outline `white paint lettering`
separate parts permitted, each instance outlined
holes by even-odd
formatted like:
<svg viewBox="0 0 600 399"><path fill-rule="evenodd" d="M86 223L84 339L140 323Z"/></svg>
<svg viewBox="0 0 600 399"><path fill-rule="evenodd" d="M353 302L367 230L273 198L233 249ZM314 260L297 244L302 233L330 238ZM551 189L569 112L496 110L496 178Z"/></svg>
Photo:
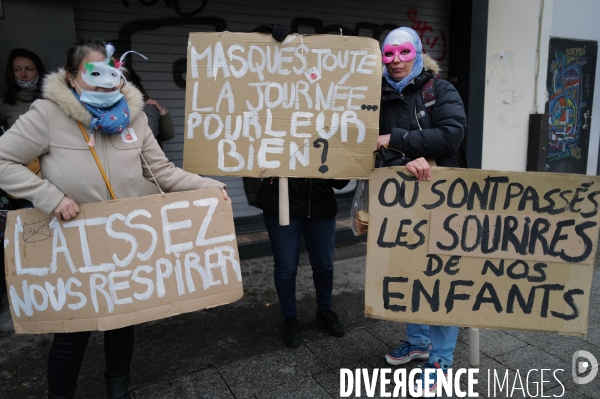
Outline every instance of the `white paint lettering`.
<svg viewBox="0 0 600 399"><path fill-rule="evenodd" d="M166 292L164 281L164 279L170 277L172 273L173 268L171 263L168 259L162 258L156 262L155 270L156 268L156 288L158 297L160 298L165 296ZM161 269L161 265L165 266L164 270Z"/></svg>
<svg viewBox="0 0 600 399"><path fill-rule="evenodd" d="M132 303L133 301L131 297L121 298L123 299L118 298L117 291L131 288L128 280L127 280L116 283L114 280L116 278L125 278L132 274L132 270L122 270L124 271L111 272L108 276L108 281L109 289L113 303L117 305Z"/></svg>
<svg viewBox="0 0 600 399"><path fill-rule="evenodd" d="M236 145L235 141L227 139L221 139L218 144L218 165L219 169L228 172L236 172L244 168L245 163L244 159L242 155L236 151ZM227 151L227 155L237 161L237 165L233 166L225 166L225 152L224 148L225 144L228 144L230 149Z"/></svg>
<svg viewBox="0 0 600 399"><path fill-rule="evenodd" d="M77 310L85 306L87 302L86 296L79 292L73 291L71 287L73 283L78 287L82 287L82 283L75 277L70 277L67 281L65 285L65 289L67 294L71 297L75 297L79 298L79 303L69 304L68 307L73 310Z"/></svg>
<svg viewBox="0 0 600 399"><path fill-rule="evenodd" d="M309 147L309 140L304 140L303 151L301 151L295 141L290 141L290 147L289 170L296 170L296 161L300 162L304 166L308 166L310 160Z"/></svg>
<svg viewBox="0 0 600 399"><path fill-rule="evenodd" d="M143 230L147 232L151 235L151 239L149 248L145 253L137 252L137 258L143 261L149 260L156 248L158 240L158 235L156 230L152 227L148 225L144 224L134 224L130 222L134 219L139 216L143 216L152 219L151 213L146 210L141 209L139 210L134 210L128 214L125 220L125 225L130 228L137 230Z"/></svg>
<svg viewBox="0 0 600 399"><path fill-rule="evenodd" d="M149 274L153 272L153 268L148 265L140 265L134 270L132 276L132 280L139 284L146 285L146 290L142 293L134 293L133 296L138 300L144 300L149 299L154 291L154 283L152 279L148 278L140 277L139 274L140 272L144 272Z"/></svg>
<svg viewBox="0 0 600 399"><path fill-rule="evenodd" d="M117 213L110 216L108 219L106 226L106 230L109 237L126 241L131 245L131 249L127 256L122 260L118 258L116 253L113 253L113 260L117 266L121 267L125 267L129 265L133 259L137 250L138 246L137 241L133 235L127 233L114 231L113 226L114 221L118 219L121 221L125 221L125 216Z"/></svg>
<svg viewBox="0 0 600 399"><path fill-rule="evenodd" d="M301 112L295 111L297 112L293 112L291 119L290 134L292 137L303 138L310 138L312 134L308 133L302 133L297 131L299 127L307 127L311 126L311 121L309 120L313 117L313 113L309 112ZM298 120L301 118L305 118L308 120Z"/></svg>
<svg viewBox="0 0 600 399"><path fill-rule="evenodd" d="M78 227L79 231L81 247L85 266L78 268L80 272L84 273L107 272L114 271L116 265L112 263L102 263L99 265L93 265L85 227L90 226L104 225L108 222L106 217L97 217L97 218L74 220L68 223L64 223L63 227L67 228L74 227Z"/></svg>
<svg viewBox="0 0 600 399"><path fill-rule="evenodd" d="M107 279L105 275L96 273L90 275L90 292L93 306L96 313L100 312L97 295L97 292L100 292L104 297L107 303L107 308L109 313L112 313L114 310L114 306L112 302L110 294L106 291Z"/></svg>
<svg viewBox="0 0 600 399"><path fill-rule="evenodd" d="M165 249L165 253L168 254L188 251L193 248L193 243L189 241L177 244L172 244L171 236L171 232L174 231L190 228L192 224L190 219L186 219L182 221L174 222L170 222L167 215L167 211L178 209L185 209L189 207L189 201L178 201L170 204L164 205L161 209L162 226Z"/></svg>
<svg viewBox="0 0 600 399"><path fill-rule="evenodd" d="M267 161L266 157L268 153L273 154L283 154L284 148L283 149L284 140L279 138L275 138L269 139L265 138L261 140L261 145L258 151L257 158L259 168L277 168L281 165L280 161L276 160Z"/></svg>
<svg viewBox="0 0 600 399"><path fill-rule="evenodd" d="M209 238L206 238L207 231L215 211L219 203L217 198L211 197L213 198L206 198L193 201L193 205L197 207L204 207L208 206L208 210L202 222L195 244L197 247L218 244L229 241L234 241L236 238L235 234L231 234ZM217 230L213 227L213 231Z"/></svg>

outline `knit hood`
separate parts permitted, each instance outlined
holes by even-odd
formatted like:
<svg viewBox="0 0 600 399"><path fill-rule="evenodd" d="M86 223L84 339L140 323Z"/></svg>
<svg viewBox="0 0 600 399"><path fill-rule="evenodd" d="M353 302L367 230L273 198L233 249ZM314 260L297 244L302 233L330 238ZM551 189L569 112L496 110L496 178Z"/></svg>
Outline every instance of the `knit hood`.
<svg viewBox="0 0 600 399"><path fill-rule="evenodd" d="M84 105L73 95L66 77L67 75L66 71L61 68L45 77L42 90L43 92L43 97L54 102L69 116L80 122L85 126L89 126L91 122L92 116L86 109ZM144 103L142 93L131 84L123 85L121 90L128 104L132 121L143 112Z"/></svg>

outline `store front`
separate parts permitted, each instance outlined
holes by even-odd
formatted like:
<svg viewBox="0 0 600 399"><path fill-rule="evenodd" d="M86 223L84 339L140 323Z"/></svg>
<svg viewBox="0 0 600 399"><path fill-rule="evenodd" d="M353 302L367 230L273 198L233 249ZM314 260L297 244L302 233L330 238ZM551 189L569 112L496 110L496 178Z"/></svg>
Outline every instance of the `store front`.
<svg viewBox="0 0 600 399"><path fill-rule="evenodd" d="M338 3L312 0L297 2L268 1L256 2L237 0L220 1L212 0L185 1L171 0L88 0L73 2L74 36L78 39L99 37L114 44L118 51L134 50L145 55L149 60L134 56L130 57L130 64L141 78L144 87L151 97L169 109L175 123L176 137L163 144L166 155L176 166L182 166L185 99L185 79L188 36L190 32L229 31L251 32L259 30L265 24L279 24L289 31L305 34L329 34L358 35L383 40L389 31L399 26L411 26L420 34L425 51L439 62L442 70L441 77L448 78L450 51L450 32L451 0L400 0L395 2L350 0ZM267 240L260 211L251 205L253 189L258 182L238 177L216 177L227 183L233 203L234 214L240 246ZM347 244L356 240L348 227L348 218L355 182L336 194L339 203L338 244ZM9 0L5 18L20 18L12 12L16 5ZM33 39L30 45L18 44L39 52ZM65 42L57 53L63 52L70 43ZM250 256L259 254L260 250L241 254ZM51 38L46 38L47 44L56 47ZM20 1L18 7L24 8L27 1ZM15 47L6 42L2 47ZM263 245L263 250L269 251L270 247ZM36 0L28 0L32 4L37 4ZM46 31L39 35L49 35Z"/></svg>

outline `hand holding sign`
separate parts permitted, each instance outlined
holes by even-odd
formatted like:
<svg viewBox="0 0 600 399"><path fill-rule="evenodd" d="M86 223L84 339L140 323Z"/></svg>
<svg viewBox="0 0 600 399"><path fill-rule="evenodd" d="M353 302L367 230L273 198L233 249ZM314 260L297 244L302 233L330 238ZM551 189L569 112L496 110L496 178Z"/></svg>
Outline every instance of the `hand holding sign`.
<svg viewBox="0 0 600 399"><path fill-rule="evenodd" d="M60 202L54 211L54 214L58 220L68 220L76 216L80 212L80 208L78 204L69 197L65 196Z"/></svg>

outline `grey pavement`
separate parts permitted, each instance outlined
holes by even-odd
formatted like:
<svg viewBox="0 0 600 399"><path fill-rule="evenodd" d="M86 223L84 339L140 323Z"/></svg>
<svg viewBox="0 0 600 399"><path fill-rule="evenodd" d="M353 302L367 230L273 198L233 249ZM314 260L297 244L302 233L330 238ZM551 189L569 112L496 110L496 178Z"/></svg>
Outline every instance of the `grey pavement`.
<svg viewBox="0 0 600 399"><path fill-rule="evenodd" d="M382 356L404 338L404 324L366 318L364 312L365 243L336 250L334 309L345 324L347 333L341 338L332 337L318 328L314 319L316 308L310 267L306 255L302 255L297 284L299 320L303 342L299 348L289 350L281 340L282 321L272 277L273 262L270 257L242 261L245 297L236 303L136 326L136 344L132 367L132 397L137 399L191 398L337 398L340 394L340 368L375 370L389 367ZM600 268L595 267L590 304L588 336L584 338L561 336L556 334L518 331L480 330L480 361L477 390L481 397L506 397L509 384L514 398L535 397L600 398L600 375L587 385L577 385L571 375L571 357L576 350L586 350L600 359ZM15 335L5 300L0 317L0 398L46 398L46 362L52 335ZM104 362L101 333L94 332L89 342L79 379L77 398L104 398L103 380ZM461 328L455 355L454 368L469 368L468 329ZM494 396L493 383L488 392L488 376L502 380L507 372L508 384ZM539 388L540 369L564 370L553 375L546 372L543 394ZM423 363L415 362L407 367L411 369ZM539 371L530 373L528 386L527 374L532 368ZM381 397L378 386L373 397ZM367 397L363 387L362 397Z"/></svg>

